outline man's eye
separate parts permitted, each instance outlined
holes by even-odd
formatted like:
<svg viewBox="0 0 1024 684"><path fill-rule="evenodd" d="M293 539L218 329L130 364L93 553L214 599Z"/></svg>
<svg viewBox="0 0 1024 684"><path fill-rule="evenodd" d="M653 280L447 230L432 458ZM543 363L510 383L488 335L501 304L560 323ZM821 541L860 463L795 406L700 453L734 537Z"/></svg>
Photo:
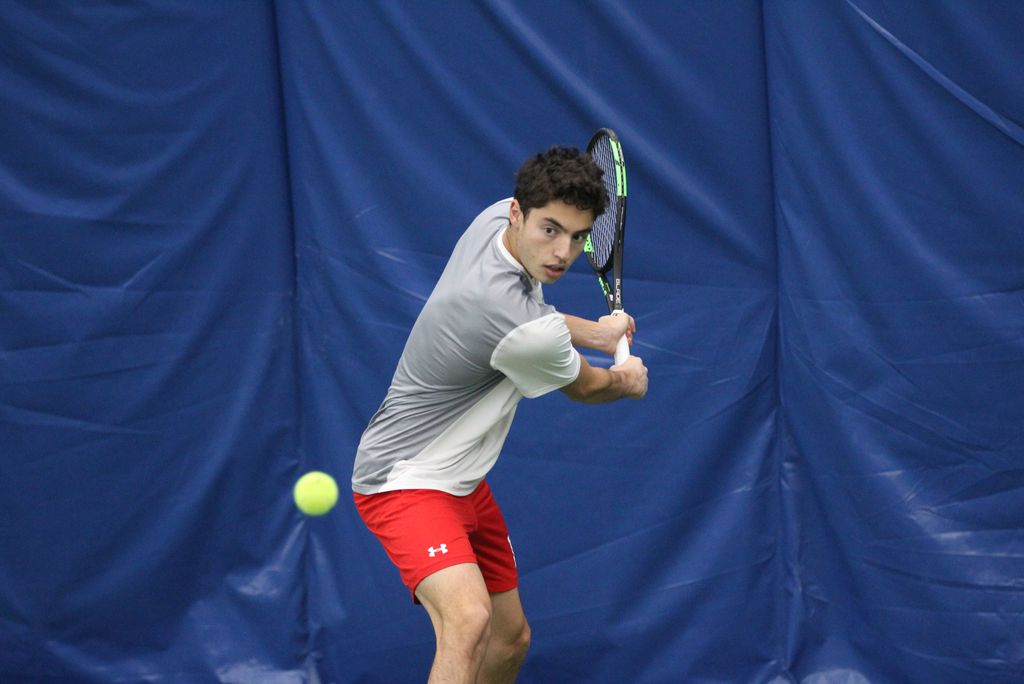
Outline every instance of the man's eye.
<svg viewBox="0 0 1024 684"><path fill-rule="evenodd" d="M576 242L583 242L586 240L587 236L586 234L578 234L573 236L573 240Z"/></svg>
<svg viewBox="0 0 1024 684"><path fill-rule="evenodd" d="M555 228L550 226L545 226L544 230L547 235L554 235L556 232Z"/></svg>

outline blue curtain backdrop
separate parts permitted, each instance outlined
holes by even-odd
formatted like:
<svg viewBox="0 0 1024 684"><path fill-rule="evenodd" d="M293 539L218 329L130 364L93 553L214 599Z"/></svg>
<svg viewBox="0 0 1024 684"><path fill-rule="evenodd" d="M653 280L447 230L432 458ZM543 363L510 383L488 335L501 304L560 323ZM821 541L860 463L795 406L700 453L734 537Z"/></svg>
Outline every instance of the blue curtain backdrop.
<svg viewBox="0 0 1024 684"><path fill-rule="evenodd" d="M462 230L482 207L511 193L512 174L525 156L555 143L583 145L597 126L613 126L624 141L630 184L625 299L639 326L635 350L651 368L651 391L645 401L583 407L557 394L524 402L491 482L511 526L534 643L520 682L967 683L1024 681L1024 57L1024 4L1013 2L902 2L875 0L472 2L24 2L0 4L0 682L334 683L423 681L433 653L433 632L346 496L356 442L385 391L409 329ZM302 518L289 500L293 480L310 468L331 471L343 487L340 505L324 519ZM594 318L604 312L593 278L581 263L545 296L562 310Z"/></svg>

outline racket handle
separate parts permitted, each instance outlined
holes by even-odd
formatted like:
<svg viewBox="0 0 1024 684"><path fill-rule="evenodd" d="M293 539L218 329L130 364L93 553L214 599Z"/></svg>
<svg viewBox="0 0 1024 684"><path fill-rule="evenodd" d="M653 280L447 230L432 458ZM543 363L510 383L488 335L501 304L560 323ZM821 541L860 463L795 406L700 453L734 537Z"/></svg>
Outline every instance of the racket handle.
<svg viewBox="0 0 1024 684"><path fill-rule="evenodd" d="M626 361L630 355L629 346L626 335L623 335L618 341L614 355L614 365L620 365ZM620 309L616 309L610 314L614 316L624 315L624 310Z"/></svg>
<svg viewBox="0 0 1024 684"><path fill-rule="evenodd" d="M630 355L629 346L626 336L624 334L618 341L614 356L614 361L615 365L620 365L628 359Z"/></svg>

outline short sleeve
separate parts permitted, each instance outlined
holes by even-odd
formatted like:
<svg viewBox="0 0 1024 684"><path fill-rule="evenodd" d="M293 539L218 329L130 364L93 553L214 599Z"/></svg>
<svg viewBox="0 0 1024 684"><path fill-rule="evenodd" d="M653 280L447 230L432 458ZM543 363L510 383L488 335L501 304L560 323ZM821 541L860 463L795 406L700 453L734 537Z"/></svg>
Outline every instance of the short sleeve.
<svg viewBox="0 0 1024 684"><path fill-rule="evenodd" d="M491 366L508 377L525 397L534 398L573 382L579 374L580 366L579 353L572 347L570 333L561 314L551 313L516 327L499 342L491 356Z"/></svg>

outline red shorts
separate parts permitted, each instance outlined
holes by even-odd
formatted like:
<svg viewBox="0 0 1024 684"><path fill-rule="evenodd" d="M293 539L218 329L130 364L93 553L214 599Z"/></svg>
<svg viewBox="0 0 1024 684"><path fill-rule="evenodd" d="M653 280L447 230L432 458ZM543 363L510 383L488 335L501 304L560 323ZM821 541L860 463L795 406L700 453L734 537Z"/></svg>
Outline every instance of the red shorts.
<svg viewBox="0 0 1024 684"><path fill-rule="evenodd" d="M487 484L483 482L471 494L461 497L435 490L417 489L392 491L371 495L353 494L357 510L369 529L381 542L390 559L399 569L402 580L409 588L416 603L415 590L419 583L428 576L442 569L461 563L477 563L489 593L500 593L517 587L518 577L507 526Z"/></svg>

